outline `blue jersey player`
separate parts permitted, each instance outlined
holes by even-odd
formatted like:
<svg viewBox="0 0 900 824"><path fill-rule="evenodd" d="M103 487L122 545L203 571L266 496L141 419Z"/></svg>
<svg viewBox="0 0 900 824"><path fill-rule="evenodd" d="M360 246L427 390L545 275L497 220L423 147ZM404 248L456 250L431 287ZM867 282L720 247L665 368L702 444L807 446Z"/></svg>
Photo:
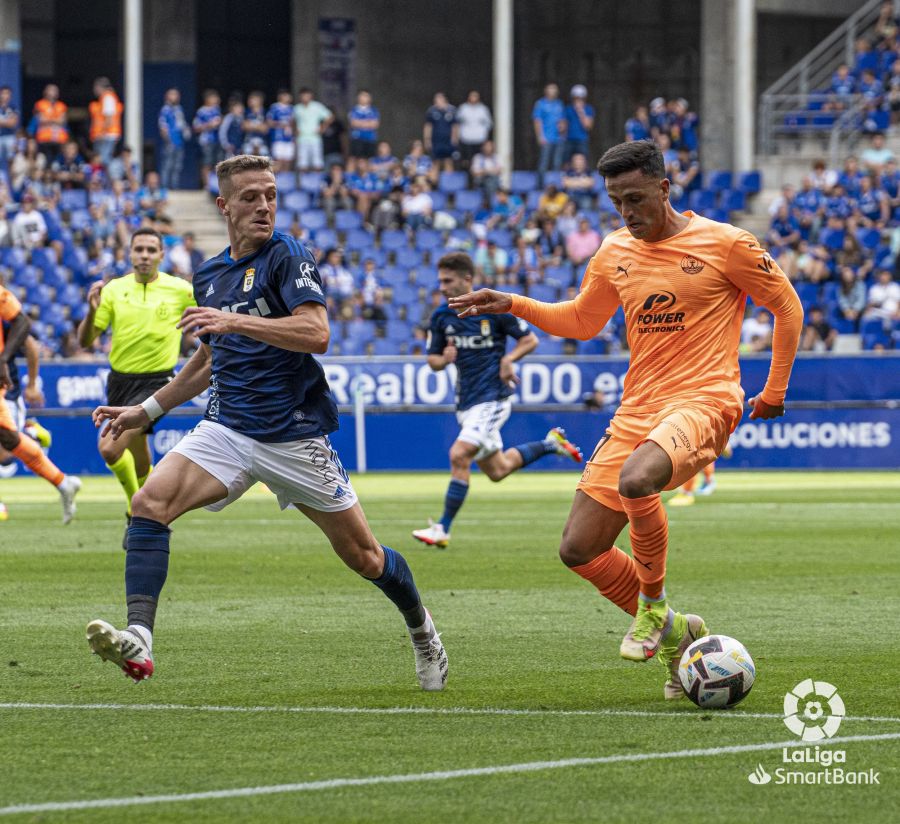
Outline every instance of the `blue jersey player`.
<svg viewBox="0 0 900 824"><path fill-rule="evenodd" d="M127 539L126 572L127 626L123 631L100 619L89 622L86 632L91 649L138 681L153 675L152 634L158 602L168 569L170 523L186 512L201 507L220 511L260 480L274 492L282 509L294 507L319 526L345 564L380 588L402 613L411 634L419 683L426 690L442 690L447 678L447 658L431 618L422 605L410 570L402 555L380 544L373 536L348 477L327 436L338 427L337 409L321 367L312 355L327 351L329 327L320 277L311 253L291 238L274 230L277 191L269 157L238 155L216 166L220 192L216 203L225 218L231 245L223 252L202 265L192 280L198 306L186 309L177 325L200 336L202 346L172 381L135 407L97 407L93 418L99 427L107 419L114 438L146 424L209 387L210 393L205 419L168 453L134 497Z"/></svg>
<svg viewBox="0 0 900 824"><path fill-rule="evenodd" d="M513 472L549 454L565 455L580 463L582 456L579 448L566 439L564 431L558 427L551 429L543 440L526 443L504 450L500 431L511 412L511 396L518 381L512 365L537 347L538 339L527 325L510 314L461 318L445 303L432 315L427 348L428 364L436 372L453 363L457 369L457 418L461 430L450 450L451 480L446 494L444 512L439 522L431 522L429 527L412 531L413 537L425 544L443 548L449 545L451 524L466 498L473 460L492 481L498 482ZM443 256L438 263L439 289L446 300L471 292L475 268L472 259L465 253L455 252ZM516 340L516 346L507 353L507 337Z"/></svg>

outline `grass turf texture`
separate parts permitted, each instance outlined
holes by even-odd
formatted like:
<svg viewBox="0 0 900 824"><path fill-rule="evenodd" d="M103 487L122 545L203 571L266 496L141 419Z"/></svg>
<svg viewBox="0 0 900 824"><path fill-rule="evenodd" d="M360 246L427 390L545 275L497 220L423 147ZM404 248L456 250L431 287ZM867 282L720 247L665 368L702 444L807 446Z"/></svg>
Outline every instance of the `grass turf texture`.
<svg viewBox="0 0 900 824"><path fill-rule="evenodd" d="M613 711L608 715L385 714L290 712L231 713L177 709L93 710L0 707L0 806L191 792L439 771L796 740L778 718L743 717L749 713L781 713L784 693L805 677L836 684L851 716L900 716L896 687L900 674L898 552L900 478L895 474L718 474L718 492L688 509L670 510L669 592L674 606L704 614L712 630L744 641L760 669L754 691L735 712L702 712L685 701L674 707L662 700L662 667L621 661L616 653L628 619L559 563L555 551L578 475L520 474L496 486L477 476L446 551L423 548L408 533L440 511L447 475L372 475L354 480L377 536L406 555L451 655L450 684L443 694L423 694L415 684L411 649L399 614L382 595L343 567L315 528L294 512L280 513L271 495L256 490L221 514L192 513L175 524L169 579L161 602L155 645L157 676L138 686L88 653L83 626L92 617L123 621L122 499L112 478L87 478L74 524L62 527L55 492L34 478L2 482L0 490L12 516L0 526L0 703L95 703L248 707L437 708ZM881 786L753 786L746 777L760 762L769 773L782 766L780 749L396 784L385 783L246 797L158 803L151 806L23 814L2 820L117 821L136 815L159 821L627 821L669 818L676 809L704 820L885 821L900 804L900 739L846 743L847 770L878 769ZM900 722L844 720L839 736L900 733Z"/></svg>

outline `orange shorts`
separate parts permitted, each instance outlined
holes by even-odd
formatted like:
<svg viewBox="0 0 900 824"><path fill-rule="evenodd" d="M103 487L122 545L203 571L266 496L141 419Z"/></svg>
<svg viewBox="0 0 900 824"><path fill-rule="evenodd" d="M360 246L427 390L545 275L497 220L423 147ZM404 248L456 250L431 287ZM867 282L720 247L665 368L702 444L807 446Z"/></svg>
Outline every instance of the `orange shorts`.
<svg viewBox="0 0 900 824"><path fill-rule="evenodd" d="M619 410L614 416L604 436L598 443L587 464L577 488L610 509L624 511L618 493L619 475L624 462L641 443L651 440L665 450L673 463L673 475L665 490L676 489L721 454L737 421L725 415L720 409L705 405L692 405L682 402L667 407L655 413L636 413Z"/></svg>
<svg viewBox="0 0 900 824"><path fill-rule="evenodd" d="M0 428L14 431L18 428L13 418L9 403L5 398L5 388L0 391Z"/></svg>

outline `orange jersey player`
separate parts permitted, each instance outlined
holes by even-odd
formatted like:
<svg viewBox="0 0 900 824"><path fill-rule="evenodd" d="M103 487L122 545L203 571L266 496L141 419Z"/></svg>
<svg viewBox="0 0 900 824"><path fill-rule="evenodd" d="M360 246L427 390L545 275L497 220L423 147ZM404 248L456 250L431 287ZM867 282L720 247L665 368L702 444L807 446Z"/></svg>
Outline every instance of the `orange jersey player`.
<svg viewBox="0 0 900 824"><path fill-rule="evenodd" d="M56 467L42 451L40 445L27 435L19 432L5 398L6 390L11 384L7 362L21 346L30 328L30 320L21 312L21 304L12 292L0 285L0 319L9 322L8 338L4 341L0 326L0 446L17 457L32 471L52 483L60 492L63 509L63 523L69 523L75 512L75 496L82 485L79 478L66 475Z"/></svg>
<svg viewBox="0 0 900 824"><path fill-rule="evenodd" d="M722 453L742 414L744 396L739 382L738 345L747 294L775 314L772 361L765 388L750 400L751 418L769 419L783 415L785 394L802 327L802 306L788 279L752 235L736 227L672 208L661 150L648 140L611 147L598 164L612 202L626 225L609 236L589 263L579 295L573 301L551 304L485 289L449 301L460 316L508 311L555 336L587 340L598 334L620 305L624 308L631 358L620 406L594 451L579 484L560 547L562 561L635 619L619 647L623 659L642 661L655 656L666 666L665 698L674 700L683 694L676 669L682 653L694 639L708 633L701 617L672 611L664 587L669 524L659 492L676 488ZM613 544L628 522L632 557Z"/></svg>

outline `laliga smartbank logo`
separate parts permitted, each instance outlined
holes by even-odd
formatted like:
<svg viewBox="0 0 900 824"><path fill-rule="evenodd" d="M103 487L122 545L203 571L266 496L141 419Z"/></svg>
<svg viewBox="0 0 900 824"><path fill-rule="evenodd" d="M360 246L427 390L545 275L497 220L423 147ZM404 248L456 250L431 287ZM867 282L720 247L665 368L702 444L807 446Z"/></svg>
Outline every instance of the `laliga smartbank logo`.
<svg viewBox="0 0 900 824"><path fill-rule="evenodd" d="M761 762L748 776L749 782L755 785L813 784L844 785L880 784L880 773L872 769L855 772L834 764L846 764L846 751L827 747L797 747L782 747L782 765L769 772ZM836 734L845 715L845 706L835 686L827 682L807 679L795 685L784 697L784 713L783 724L804 742L826 741Z"/></svg>

